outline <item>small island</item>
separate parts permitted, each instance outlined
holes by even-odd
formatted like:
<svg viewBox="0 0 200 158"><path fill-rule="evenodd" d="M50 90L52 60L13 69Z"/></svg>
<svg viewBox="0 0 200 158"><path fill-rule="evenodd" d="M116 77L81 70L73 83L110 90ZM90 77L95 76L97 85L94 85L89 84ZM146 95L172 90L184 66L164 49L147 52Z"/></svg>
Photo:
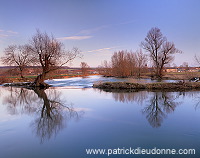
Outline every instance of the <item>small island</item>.
<svg viewBox="0 0 200 158"><path fill-rule="evenodd" d="M103 83L98 83L93 85L93 88L97 88L105 90L151 90L166 90L179 91L192 90L196 89L194 90L200 89L200 83L198 82L173 82L169 83L165 82L149 83L139 83L121 82L105 82Z"/></svg>

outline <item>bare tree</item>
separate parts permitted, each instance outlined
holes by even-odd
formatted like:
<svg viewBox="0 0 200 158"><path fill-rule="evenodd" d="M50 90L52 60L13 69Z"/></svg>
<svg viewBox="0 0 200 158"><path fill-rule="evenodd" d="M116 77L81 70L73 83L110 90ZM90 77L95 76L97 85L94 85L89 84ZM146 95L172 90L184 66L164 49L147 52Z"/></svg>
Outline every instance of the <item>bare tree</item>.
<svg viewBox="0 0 200 158"><path fill-rule="evenodd" d="M86 62L81 62L80 66L81 66L82 75L85 76L88 74L89 66Z"/></svg>
<svg viewBox="0 0 200 158"><path fill-rule="evenodd" d="M107 74L104 76L108 76L125 77L136 76L136 74L139 78L141 74L146 66L147 59L147 55L144 54L141 49L139 52L135 52L124 50L120 50L122 51L114 52L114 53L111 58L111 64L107 64L109 63L106 61L104 61L103 66L99 69L105 74ZM106 70L108 71L105 71Z"/></svg>
<svg viewBox="0 0 200 158"><path fill-rule="evenodd" d="M128 73L126 67L127 66L126 63L126 52L122 50L123 51L115 52L111 58L113 72L114 76L123 77L129 76L128 75Z"/></svg>
<svg viewBox="0 0 200 158"><path fill-rule="evenodd" d="M132 76L136 75L136 70L137 70L136 66L137 66L136 56L134 52L130 51L128 52L126 52L126 61L125 62L127 71L126 69L127 73L128 71L128 76Z"/></svg>
<svg viewBox="0 0 200 158"><path fill-rule="evenodd" d="M195 58L194 56L196 63L200 65L200 57L196 55L195 54Z"/></svg>
<svg viewBox="0 0 200 158"><path fill-rule="evenodd" d="M62 66L70 62L80 55L80 51L78 48L74 48L70 51L66 51L64 47L63 43L59 42L57 39L52 36L50 36L46 33L41 33L38 29L36 33L34 36L33 36L30 42L30 50L35 62L40 65L41 65L42 69L42 73L39 75L37 77L34 82L36 87L37 86L43 87L47 86L44 82L46 75L50 72L58 69Z"/></svg>
<svg viewBox="0 0 200 158"><path fill-rule="evenodd" d="M165 65L170 63L173 61L174 57L173 55L176 53L181 53L181 51L176 48L174 43L172 42L168 42L166 38L166 37L163 36L160 30L161 29L154 27L156 28L152 28L148 33L145 39L146 40L141 43L142 48L146 50L146 51L150 53L150 58L152 59L154 68L155 68L155 76L160 79L162 78L163 74L163 70Z"/></svg>
<svg viewBox="0 0 200 158"><path fill-rule="evenodd" d="M14 45L10 45L5 49L4 54L3 58L2 56L1 59L2 63L6 65L15 66L19 69L21 78L24 78L23 73L23 72L27 65L29 65L31 63L32 59L29 54L29 50L27 45L20 45L18 46Z"/></svg>
<svg viewBox="0 0 200 158"><path fill-rule="evenodd" d="M121 51L115 52L111 58L112 65L113 75L119 77L125 77L132 76L134 75L135 65L136 64L135 57L134 53L123 50Z"/></svg>
<svg viewBox="0 0 200 158"><path fill-rule="evenodd" d="M135 54L136 64L138 72L137 70L137 75L140 79L141 74L144 70L147 65L147 55L143 53L141 49L140 50L139 52L138 50Z"/></svg>
<svg viewBox="0 0 200 158"><path fill-rule="evenodd" d="M182 66L179 67L183 67L188 68L189 66L188 62L183 62Z"/></svg>
<svg viewBox="0 0 200 158"><path fill-rule="evenodd" d="M112 73L112 69L111 62L109 62L106 60L105 60L100 64L102 65L98 67L98 69L99 74L100 74L104 76L109 77L113 75Z"/></svg>
<svg viewBox="0 0 200 158"><path fill-rule="evenodd" d="M183 62L182 65L179 66L183 69L181 70L185 72L184 77L186 79L190 79L196 76L194 76L194 73L189 72L189 66L188 62Z"/></svg>

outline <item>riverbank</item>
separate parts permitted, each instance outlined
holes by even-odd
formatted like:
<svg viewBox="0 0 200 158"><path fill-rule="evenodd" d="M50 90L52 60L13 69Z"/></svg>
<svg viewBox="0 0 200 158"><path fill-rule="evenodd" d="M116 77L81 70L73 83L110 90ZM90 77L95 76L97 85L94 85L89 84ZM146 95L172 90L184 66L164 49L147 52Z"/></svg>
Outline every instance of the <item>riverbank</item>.
<svg viewBox="0 0 200 158"><path fill-rule="evenodd" d="M36 87L35 83L34 83L36 76L32 76L32 77L19 78L19 77L8 78L4 80L1 81L3 82L0 82L0 84L6 87L18 87L32 89ZM76 77L81 77L79 76L84 77L80 75L60 75L58 76L49 77L47 78L56 79L64 79ZM47 88L52 86L50 85L46 83L45 82L45 86L42 88Z"/></svg>
<svg viewBox="0 0 200 158"><path fill-rule="evenodd" d="M93 84L94 83L100 81L100 80L104 82L112 82L117 80L118 79L106 78L105 78L99 75L90 75L90 76L72 77L67 78L63 79L53 79L45 80L46 85L45 88L51 87L60 87L83 88L91 88ZM1 84L4 86L9 87L18 87L27 88L31 89L36 87L36 84L35 86L34 81L30 82L13 82ZM120 81L119 79L118 81Z"/></svg>
<svg viewBox="0 0 200 158"><path fill-rule="evenodd" d="M195 77L200 77L200 72L167 72L167 74L166 72L162 78L162 80L189 80ZM156 80L155 76L152 76L152 73L143 73L142 75L141 73L140 79L151 79ZM139 79L137 78L139 77L134 76L130 76L126 78ZM107 77L114 77L118 78L120 77L112 76L104 76ZM127 77L123 77L125 78Z"/></svg>
<svg viewBox="0 0 200 158"><path fill-rule="evenodd" d="M97 83L93 85L93 88L97 88L107 90L121 89L122 90L126 89L133 90L172 90L181 91L186 90L199 89L200 91L200 82L186 82L168 83L161 82L153 83L138 83L120 82L107 82L103 83Z"/></svg>
<svg viewBox="0 0 200 158"><path fill-rule="evenodd" d="M18 83L21 84L19 83L30 82L28 83L34 82L34 81L37 76L36 75L34 76L25 76L24 78L18 77L20 76L9 77L1 76L0 79L0 84L14 83L13 86L16 82L17 85ZM78 74L72 74L70 75L61 75L47 76L47 79L64 79L76 77L85 77L85 76Z"/></svg>

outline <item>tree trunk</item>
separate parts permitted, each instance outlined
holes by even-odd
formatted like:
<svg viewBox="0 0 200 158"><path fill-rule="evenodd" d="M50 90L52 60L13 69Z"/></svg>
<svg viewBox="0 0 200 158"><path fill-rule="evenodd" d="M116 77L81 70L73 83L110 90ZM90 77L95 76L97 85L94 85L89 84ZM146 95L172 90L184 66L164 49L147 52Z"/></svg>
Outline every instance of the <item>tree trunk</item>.
<svg viewBox="0 0 200 158"><path fill-rule="evenodd" d="M24 77L22 73L22 70L20 73L21 78L24 79Z"/></svg>
<svg viewBox="0 0 200 158"><path fill-rule="evenodd" d="M45 115L50 118L52 119L51 114L51 109L50 102L45 92L45 89L39 89L38 87L34 89L34 91L38 96L39 98L43 99L44 103L41 113L41 118L42 118L46 117L43 115Z"/></svg>
<svg viewBox="0 0 200 158"><path fill-rule="evenodd" d="M20 75L22 79L24 78L23 73L23 68L20 67L19 69L20 71Z"/></svg>
<svg viewBox="0 0 200 158"><path fill-rule="evenodd" d="M162 80L164 72L163 71L164 67L164 63L162 63L159 69L159 76L161 80Z"/></svg>
<svg viewBox="0 0 200 158"><path fill-rule="evenodd" d="M163 71L162 73L163 69L164 68L157 66L156 65L155 75L156 79L161 80L162 79L162 75Z"/></svg>
<svg viewBox="0 0 200 158"><path fill-rule="evenodd" d="M36 87L40 87L44 88L45 87L49 87L49 85L44 82L46 74L47 73L43 73L39 75L38 75L35 80L34 83Z"/></svg>

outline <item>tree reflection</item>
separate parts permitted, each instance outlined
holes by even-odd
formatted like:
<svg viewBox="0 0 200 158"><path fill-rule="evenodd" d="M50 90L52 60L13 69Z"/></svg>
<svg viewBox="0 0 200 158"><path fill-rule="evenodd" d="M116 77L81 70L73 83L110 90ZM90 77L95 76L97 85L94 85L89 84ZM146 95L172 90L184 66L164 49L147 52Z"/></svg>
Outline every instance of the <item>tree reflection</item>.
<svg viewBox="0 0 200 158"><path fill-rule="evenodd" d="M27 89L23 88L19 88L7 87L8 92L9 91L8 95L4 98L4 104L8 105L7 106L7 108L10 114L14 115L17 114L29 114L34 113L37 109L38 107L34 105L37 105L38 98L37 97L33 92Z"/></svg>
<svg viewBox="0 0 200 158"><path fill-rule="evenodd" d="M136 102L141 105L142 105L145 100L146 98L147 100L147 93L149 93L145 91L142 91L138 92L124 92L112 93L112 95L115 100L115 101L119 101L124 103L124 102L128 103L129 102Z"/></svg>
<svg viewBox="0 0 200 158"><path fill-rule="evenodd" d="M191 99L195 102L194 105L195 110L196 110L200 109L200 98L199 91L193 91L189 93L187 93L187 97L193 98Z"/></svg>
<svg viewBox="0 0 200 158"><path fill-rule="evenodd" d="M142 111L143 114L146 114L146 118L147 118L149 122L152 127L160 127L162 122L163 122L163 119L166 118L167 114L168 114L174 111L178 104L180 104L181 103L177 102L176 101L177 96L173 97L175 96L171 93L169 92L154 92L153 94L147 102L151 104L147 104L147 105Z"/></svg>
<svg viewBox="0 0 200 158"><path fill-rule="evenodd" d="M183 93L179 92L161 92L163 91L158 92L138 91L138 92L118 91L112 91L112 95L115 100L116 101L129 103L128 102L134 103L135 102L140 105L144 105L146 106L142 109L142 113L147 116L146 117L150 125L155 128L160 127L163 121L167 116L167 115L175 110L175 108L181 103L176 101L179 96L183 95Z"/></svg>
<svg viewBox="0 0 200 158"><path fill-rule="evenodd" d="M66 107L66 101L62 100L61 97L61 93L60 93L55 89L50 88L48 90L36 88L32 90L29 90L25 88L10 88L9 91L10 91L10 95L5 98L4 99L4 103L8 105L8 109L11 114L16 114L20 113L35 114L35 119L30 125L33 130L33 131L40 139L42 144L45 140L49 140L52 136L56 136L58 132L62 129L66 127L67 121L71 120L72 119L78 119L82 116L83 112L84 111L77 111L77 110L73 108L73 106L69 104Z"/></svg>

